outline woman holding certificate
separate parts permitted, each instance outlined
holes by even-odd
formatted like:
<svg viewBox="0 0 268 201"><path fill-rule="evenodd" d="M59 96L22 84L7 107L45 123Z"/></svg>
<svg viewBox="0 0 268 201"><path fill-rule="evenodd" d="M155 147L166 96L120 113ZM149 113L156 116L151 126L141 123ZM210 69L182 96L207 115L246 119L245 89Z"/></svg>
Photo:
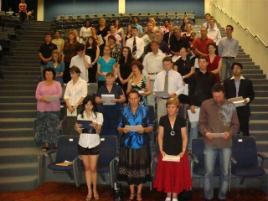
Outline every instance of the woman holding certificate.
<svg viewBox="0 0 268 201"><path fill-rule="evenodd" d="M103 117L102 113L96 112L96 104L93 96L87 96L83 101L81 113L77 116L77 122L75 125L75 129L79 134L78 152L83 162L85 171L85 176L88 189L88 193L86 201L90 201L92 198L92 193L95 200L99 200L99 195L97 189L97 172L96 170L99 154L100 136L99 136L103 122ZM93 190L91 187L92 184Z"/></svg>
<svg viewBox="0 0 268 201"><path fill-rule="evenodd" d="M137 187L137 194L136 201L142 201L142 189L143 185L146 181L150 180L150 159L149 138L148 134L152 132L153 128L151 123L148 117L148 112L146 107L140 104L140 94L136 91L129 91L128 98L129 104L125 106L122 112L122 117L117 130L121 133L120 140L119 166L118 169L118 179L120 180L127 181L130 186L130 195L129 200L134 200L135 196L135 184Z"/></svg>
<svg viewBox="0 0 268 201"><path fill-rule="evenodd" d="M42 148L45 152L50 147L48 146L56 147L57 141L57 137L59 134L59 126L60 122L59 118L60 108L60 99L62 95L62 88L60 83L54 80L56 76L56 73L53 68L45 68L43 72L44 81L39 82L37 87L35 96L37 101L37 118L35 124L35 138L38 144L42 144Z"/></svg>
<svg viewBox="0 0 268 201"><path fill-rule="evenodd" d="M192 185L190 171L190 167L186 152L187 142L187 138L186 123L184 119L178 116L179 102L177 98L169 98L166 104L167 112L168 114L160 118L158 136L158 142L160 153L158 158L158 162L155 175L154 186L158 191L162 191L168 194L165 201L178 201L177 195L186 190L190 190Z"/></svg>

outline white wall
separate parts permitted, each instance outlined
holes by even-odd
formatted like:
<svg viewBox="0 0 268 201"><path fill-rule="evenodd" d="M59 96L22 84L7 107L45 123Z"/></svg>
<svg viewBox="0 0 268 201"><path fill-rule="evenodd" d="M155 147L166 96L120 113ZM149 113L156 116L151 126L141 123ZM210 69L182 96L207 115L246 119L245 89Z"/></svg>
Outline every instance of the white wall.
<svg viewBox="0 0 268 201"><path fill-rule="evenodd" d="M267 62L268 54L268 48L264 46L262 42L256 39L256 35L268 46L268 27L267 23L268 1L266 0L205 0L205 12L211 13L221 25L225 27L228 23L234 26L234 37L238 39L241 45L247 53L251 56L253 60L256 64L261 66L265 73L268 74L268 66ZM253 36L250 34L252 32Z"/></svg>

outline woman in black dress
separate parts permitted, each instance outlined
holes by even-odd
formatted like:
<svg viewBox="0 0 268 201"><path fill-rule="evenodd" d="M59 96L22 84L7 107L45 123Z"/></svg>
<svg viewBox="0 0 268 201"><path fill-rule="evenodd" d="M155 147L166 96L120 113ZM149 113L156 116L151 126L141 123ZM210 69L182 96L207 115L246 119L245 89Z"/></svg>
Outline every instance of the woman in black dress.
<svg viewBox="0 0 268 201"><path fill-rule="evenodd" d="M97 41L91 36L90 36L87 41L86 44L86 55L90 56L92 63L91 62L92 67L88 69L88 73L89 83L95 83L96 81L97 63L100 54L100 50L97 44Z"/></svg>
<svg viewBox="0 0 268 201"><path fill-rule="evenodd" d="M131 64L134 60L131 53L131 49L128 47L123 47L121 53L121 54L118 65L116 69L117 75L118 75L119 83L121 86L125 94L126 94L128 82L132 71L131 68Z"/></svg>
<svg viewBox="0 0 268 201"><path fill-rule="evenodd" d="M104 42L105 40L105 38L108 33L109 30L106 24L106 20L104 18L100 18L99 21L99 23L97 29L97 35L101 35L103 40Z"/></svg>

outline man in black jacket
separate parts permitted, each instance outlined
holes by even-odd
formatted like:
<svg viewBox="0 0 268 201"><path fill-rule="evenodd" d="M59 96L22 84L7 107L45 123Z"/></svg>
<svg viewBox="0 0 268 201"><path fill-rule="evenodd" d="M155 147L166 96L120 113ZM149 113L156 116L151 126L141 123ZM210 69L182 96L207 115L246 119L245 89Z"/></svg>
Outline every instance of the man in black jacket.
<svg viewBox="0 0 268 201"><path fill-rule="evenodd" d="M250 102L254 100L255 95L253 87L251 80L248 79L243 76L242 73L243 68L242 64L238 63L233 63L231 68L232 72L232 77L225 80L224 82L224 86L226 94L226 99L243 96L244 102L244 106L241 106L236 108L240 124L240 131L244 134L242 135L248 136L249 134L249 124L250 112L250 108L249 106Z"/></svg>

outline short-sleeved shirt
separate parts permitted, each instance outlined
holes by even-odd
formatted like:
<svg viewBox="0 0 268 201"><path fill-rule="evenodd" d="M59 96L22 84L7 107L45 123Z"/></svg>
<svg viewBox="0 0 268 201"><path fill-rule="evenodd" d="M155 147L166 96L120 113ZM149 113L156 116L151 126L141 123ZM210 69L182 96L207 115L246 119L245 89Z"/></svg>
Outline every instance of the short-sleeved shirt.
<svg viewBox="0 0 268 201"><path fill-rule="evenodd" d="M98 60L98 62L97 62L100 66L100 71L103 72L108 73L113 71L113 66L116 62L117 61L113 58L110 58L109 61L107 61L102 57L101 56ZM103 76L99 76L98 79L100 81L105 81L105 77Z"/></svg>
<svg viewBox="0 0 268 201"><path fill-rule="evenodd" d="M48 58L51 57L52 53L52 51L57 49L57 46L55 44L51 43L48 44L45 43L41 44L41 45L38 51L41 53L44 58ZM42 60L41 63L41 64L45 64Z"/></svg>
<svg viewBox="0 0 268 201"><path fill-rule="evenodd" d="M200 38L196 38L193 42L192 44L194 49L196 49L201 52L205 54L208 54L208 44L213 43L213 40L209 38L204 39L204 40Z"/></svg>
<svg viewBox="0 0 268 201"><path fill-rule="evenodd" d="M97 96L100 97L101 97L102 94L114 94L116 99L120 98L121 94L122 96L123 94L122 88L118 85L114 84L114 86L113 86L111 91L109 92L106 86L101 86L97 93ZM117 104L119 104L118 102Z"/></svg>
<svg viewBox="0 0 268 201"><path fill-rule="evenodd" d="M95 133L81 133L79 139L79 145L85 148L92 148L98 146L100 143L100 138L99 134ZM102 113L97 112L92 114L90 117L87 117L86 112L84 112L83 115L81 114L78 115L77 119L78 121L83 120L91 121L94 123L98 123L96 124L102 125L103 123L103 117Z"/></svg>
<svg viewBox="0 0 268 201"><path fill-rule="evenodd" d="M163 149L164 152L169 155L178 155L182 150L182 143L181 128L185 127L186 125L185 119L181 118L182 117L177 116L174 124L174 127L172 128L169 120L168 115L167 115L160 117L159 125L163 127L164 127ZM171 135L171 131L174 131L174 135Z"/></svg>
<svg viewBox="0 0 268 201"><path fill-rule="evenodd" d="M72 57L70 65L70 69L73 66L77 66L80 70L81 71L80 76L83 79L87 82L88 82L88 70L85 66L84 62L84 58L78 55L77 55L73 57ZM85 55L85 59L89 65L90 63L91 65L91 58L87 55Z"/></svg>

